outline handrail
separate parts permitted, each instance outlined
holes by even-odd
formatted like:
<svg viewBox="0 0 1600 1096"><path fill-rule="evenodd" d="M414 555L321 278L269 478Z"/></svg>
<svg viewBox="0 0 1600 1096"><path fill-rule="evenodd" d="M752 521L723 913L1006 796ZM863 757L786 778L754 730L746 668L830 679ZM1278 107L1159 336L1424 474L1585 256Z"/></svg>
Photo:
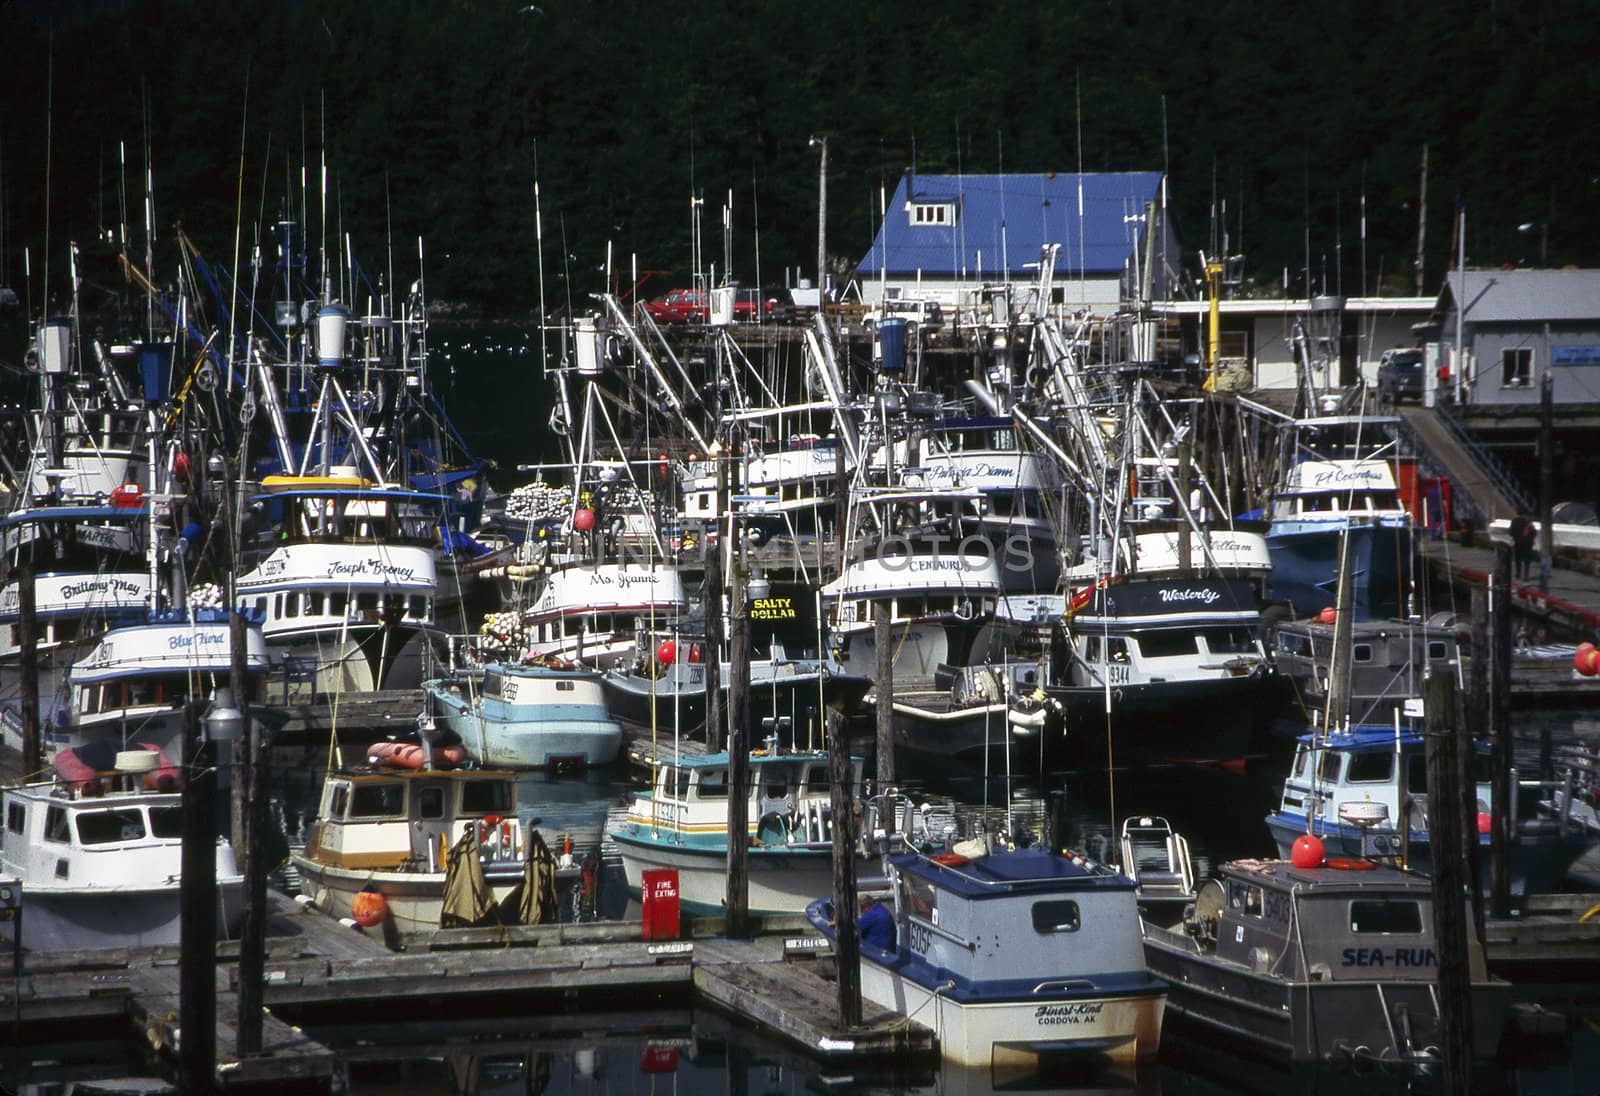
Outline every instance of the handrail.
<svg viewBox="0 0 1600 1096"><path fill-rule="evenodd" d="M1441 404L1436 407L1438 420L1452 437L1468 454L1492 483L1517 507L1526 513L1534 509L1533 501L1516 478L1494 454L1478 440L1460 419L1458 409L1452 404ZM1406 427L1415 442L1415 432L1407 422Z"/></svg>

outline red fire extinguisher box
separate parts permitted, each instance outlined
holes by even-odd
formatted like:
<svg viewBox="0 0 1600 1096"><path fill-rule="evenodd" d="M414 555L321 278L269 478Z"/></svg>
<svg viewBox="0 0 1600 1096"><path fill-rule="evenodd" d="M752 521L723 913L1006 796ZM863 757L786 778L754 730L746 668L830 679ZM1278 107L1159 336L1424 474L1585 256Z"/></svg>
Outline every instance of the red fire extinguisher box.
<svg viewBox="0 0 1600 1096"><path fill-rule="evenodd" d="M680 934L680 904L677 869L648 869L642 872L641 889L643 936L645 940L675 940Z"/></svg>

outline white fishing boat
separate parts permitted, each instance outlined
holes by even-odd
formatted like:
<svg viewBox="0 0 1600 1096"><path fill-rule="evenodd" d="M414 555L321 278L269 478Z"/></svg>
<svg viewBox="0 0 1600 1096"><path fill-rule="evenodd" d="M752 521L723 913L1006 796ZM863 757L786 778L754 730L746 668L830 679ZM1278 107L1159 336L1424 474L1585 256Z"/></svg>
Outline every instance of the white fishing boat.
<svg viewBox="0 0 1600 1096"><path fill-rule="evenodd" d="M894 928L892 947L860 941L860 983L863 997L937 1033L942 1058L969 1068L1002 1069L1062 1058L1130 1063L1153 1060L1159 1047L1167 986L1146 970L1134 881L1105 865L1041 848L991 848L980 841L962 843L960 851L930 856L910 851L887 857ZM832 939L836 934L832 899L811 902L805 913L814 928Z"/></svg>
<svg viewBox="0 0 1600 1096"><path fill-rule="evenodd" d="M471 857L481 870L483 885L479 897L494 905L506 899L524 876L527 838L516 810L516 776L504 770L421 768L375 763L342 768L329 773L324 783L319 809L303 849L290 855L304 893L318 908L340 918L358 913L378 921L388 918L401 933L439 929L444 908L450 857ZM485 904L469 920L489 918ZM356 900L364 892L376 892L382 899ZM406 752L384 750L409 764Z"/></svg>
<svg viewBox="0 0 1600 1096"><path fill-rule="evenodd" d="M152 615L145 622L113 628L102 635L86 657L72 665L67 674L69 693L64 722L47 729L54 745L77 746L96 740L151 743L170 756L180 756L184 730L184 706L191 698L209 696L229 683L233 660L229 614L223 610L187 610ZM245 674L251 702L261 702L269 666L266 645L259 625L246 628Z"/></svg>
<svg viewBox="0 0 1600 1096"><path fill-rule="evenodd" d="M6 788L3 793L5 825L0 835L0 875L20 881L23 897L22 944L34 952L73 952L90 949L179 944L183 801L179 771L158 751L137 744L125 750L101 749L67 750L57 755L56 780ZM220 839L215 844L219 934L232 937L241 917L243 882L231 845ZM15 921L0 928L14 932Z"/></svg>
<svg viewBox="0 0 1600 1096"><path fill-rule="evenodd" d="M436 585L434 529L424 510L441 499L405 489L366 485L353 469L348 476L287 476L263 481L267 491L258 498L263 516L278 532L253 565L236 579L238 608L259 618L274 665L291 661L313 668L317 693L398 688L421 683L422 650L434 628Z"/></svg>
<svg viewBox="0 0 1600 1096"><path fill-rule="evenodd" d="M773 743L750 754L745 838L749 843L747 910L756 917L800 913L814 897L832 887L832 788L828 754L818 751L784 751ZM661 762L649 789L635 795L622 826L610 834L621 856L630 891L638 894L646 869L671 869L677 871L681 906L693 913L718 914L724 907L727 884L727 852L729 836L729 754L722 752L700 756L681 756ZM895 806L899 839L922 842L944 838L932 833L906 800L897 800ZM854 757L849 764L852 788L861 786L862 760ZM861 832L872 833L877 806L869 804ZM857 867L869 872L876 861L861 850Z"/></svg>

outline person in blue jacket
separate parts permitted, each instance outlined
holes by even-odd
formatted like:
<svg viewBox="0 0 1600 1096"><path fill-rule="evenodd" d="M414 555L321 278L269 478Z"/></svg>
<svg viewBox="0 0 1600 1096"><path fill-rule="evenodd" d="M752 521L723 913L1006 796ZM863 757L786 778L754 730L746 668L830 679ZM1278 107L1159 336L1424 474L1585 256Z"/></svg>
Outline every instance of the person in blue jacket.
<svg viewBox="0 0 1600 1096"><path fill-rule="evenodd" d="M860 902L860 913L858 922L861 940L883 950L893 950L896 942L896 930L891 910L885 905L869 895L862 895Z"/></svg>

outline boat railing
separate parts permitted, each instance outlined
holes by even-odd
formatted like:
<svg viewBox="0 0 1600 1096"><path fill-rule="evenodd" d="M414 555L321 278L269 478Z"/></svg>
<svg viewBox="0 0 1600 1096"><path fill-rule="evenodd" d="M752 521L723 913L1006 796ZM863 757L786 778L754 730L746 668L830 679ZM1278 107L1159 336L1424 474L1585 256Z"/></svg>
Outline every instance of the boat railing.
<svg viewBox="0 0 1600 1096"><path fill-rule="evenodd" d="M1187 840L1175 831L1163 816L1144 816L1124 819L1120 840L1122 869L1136 884L1141 900L1191 900L1195 892L1194 868Z"/></svg>

